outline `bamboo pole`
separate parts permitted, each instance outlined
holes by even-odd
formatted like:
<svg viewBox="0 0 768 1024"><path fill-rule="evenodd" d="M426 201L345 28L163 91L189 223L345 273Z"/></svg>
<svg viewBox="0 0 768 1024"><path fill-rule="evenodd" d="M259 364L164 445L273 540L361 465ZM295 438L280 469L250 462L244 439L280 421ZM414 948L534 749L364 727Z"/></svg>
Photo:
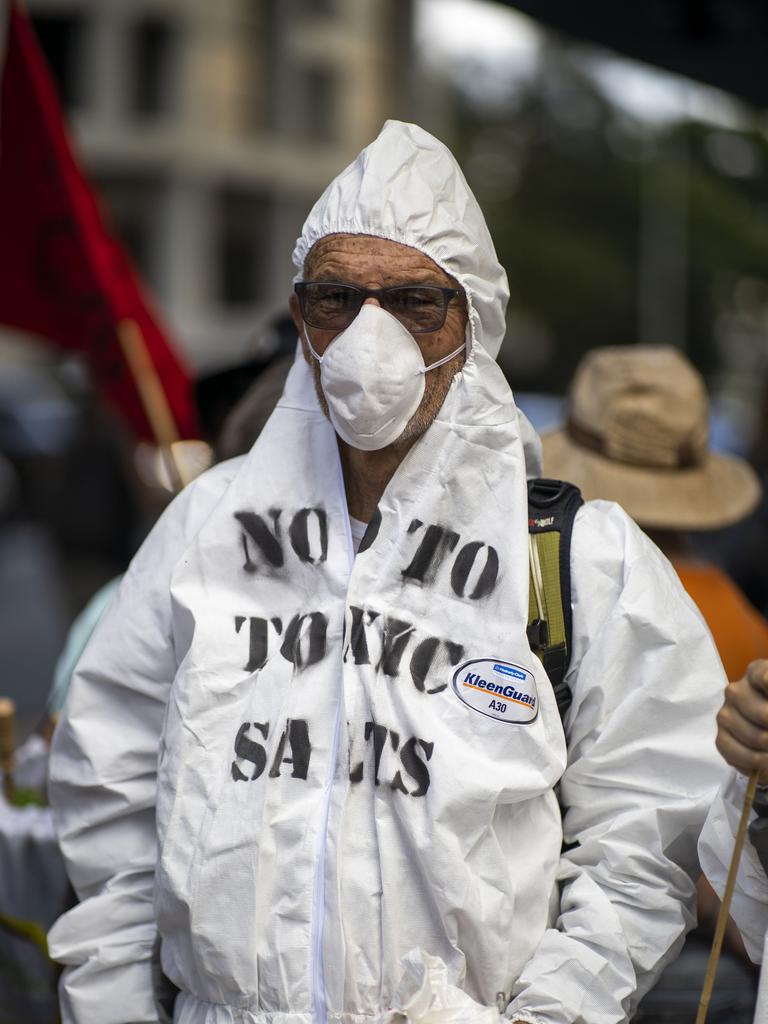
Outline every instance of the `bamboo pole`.
<svg viewBox="0 0 768 1024"><path fill-rule="evenodd" d="M758 782L758 771L756 768L750 775L746 791L725 888L717 921L695 1024L704 1024L707 1014L728 919L732 897L751 810Z"/></svg>
<svg viewBox="0 0 768 1024"><path fill-rule="evenodd" d="M9 802L13 800L15 787L13 774L15 765L15 751L16 747L15 726L15 702L9 698L0 698L0 774L2 778L3 791Z"/></svg>
<svg viewBox="0 0 768 1024"><path fill-rule="evenodd" d="M132 319L122 319L117 326L117 333L120 344L135 383L154 437L164 455L173 489L179 492L189 481L185 475L183 466L176 457L174 447L180 438L177 427L159 376L149 354L145 341L138 324Z"/></svg>

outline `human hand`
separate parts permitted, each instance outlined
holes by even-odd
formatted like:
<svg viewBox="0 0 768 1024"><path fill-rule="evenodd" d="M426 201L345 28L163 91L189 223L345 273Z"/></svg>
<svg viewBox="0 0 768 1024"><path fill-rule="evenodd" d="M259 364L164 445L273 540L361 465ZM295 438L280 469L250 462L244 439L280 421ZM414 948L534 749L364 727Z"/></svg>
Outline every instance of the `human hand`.
<svg viewBox="0 0 768 1024"><path fill-rule="evenodd" d="M763 659L749 664L745 677L727 685L724 703L717 717L718 728L716 742L717 749L726 761L742 773L748 775L755 769L759 769L759 784L768 784L768 660Z"/></svg>

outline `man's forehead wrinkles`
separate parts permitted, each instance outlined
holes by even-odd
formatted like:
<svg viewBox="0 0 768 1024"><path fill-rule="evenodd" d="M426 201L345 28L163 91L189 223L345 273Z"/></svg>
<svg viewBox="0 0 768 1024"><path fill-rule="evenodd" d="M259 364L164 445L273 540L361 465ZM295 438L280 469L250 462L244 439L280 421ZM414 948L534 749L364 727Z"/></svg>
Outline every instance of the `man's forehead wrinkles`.
<svg viewBox="0 0 768 1024"><path fill-rule="evenodd" d="M429 284L452 287L452 279L428 257L418 252L384 250L355 252L329 245L326 249L313 253L308 276L315 280L337 281L367 287L385 287L398 284Z"/></svg>

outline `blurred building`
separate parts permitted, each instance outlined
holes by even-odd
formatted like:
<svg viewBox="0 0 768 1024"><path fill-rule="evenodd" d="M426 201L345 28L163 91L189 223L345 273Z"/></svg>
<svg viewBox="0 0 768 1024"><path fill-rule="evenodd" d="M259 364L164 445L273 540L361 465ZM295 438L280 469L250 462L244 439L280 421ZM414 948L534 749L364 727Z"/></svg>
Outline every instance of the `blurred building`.
<svg viewBox="0 0 768 1024"><path fill-rule="evenodd" d="M115 230L133 254L160 307L175 329L194 368L208 370L235 362L252 352L254 325L285 303L292 276L290 251L310 206L330 179L376 134L384 119L408 111L412 63L412 0L140 0L28 0L27 6L67 110L80 157L108 206Z"/></svg>

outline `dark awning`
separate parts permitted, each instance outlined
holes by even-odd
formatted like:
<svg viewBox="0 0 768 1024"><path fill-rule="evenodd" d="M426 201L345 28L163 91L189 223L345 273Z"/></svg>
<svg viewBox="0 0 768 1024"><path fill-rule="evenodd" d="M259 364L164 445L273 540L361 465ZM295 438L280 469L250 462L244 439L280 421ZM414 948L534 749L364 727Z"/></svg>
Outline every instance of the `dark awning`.
<svg viewBox="0 0 768 1024"><path fill-rule="evenodd" d="M603 0L500 0L549 27L729 92L759 107L768 107L768 2L764 0L644 0L638 3L620 3Z"/></svg>

